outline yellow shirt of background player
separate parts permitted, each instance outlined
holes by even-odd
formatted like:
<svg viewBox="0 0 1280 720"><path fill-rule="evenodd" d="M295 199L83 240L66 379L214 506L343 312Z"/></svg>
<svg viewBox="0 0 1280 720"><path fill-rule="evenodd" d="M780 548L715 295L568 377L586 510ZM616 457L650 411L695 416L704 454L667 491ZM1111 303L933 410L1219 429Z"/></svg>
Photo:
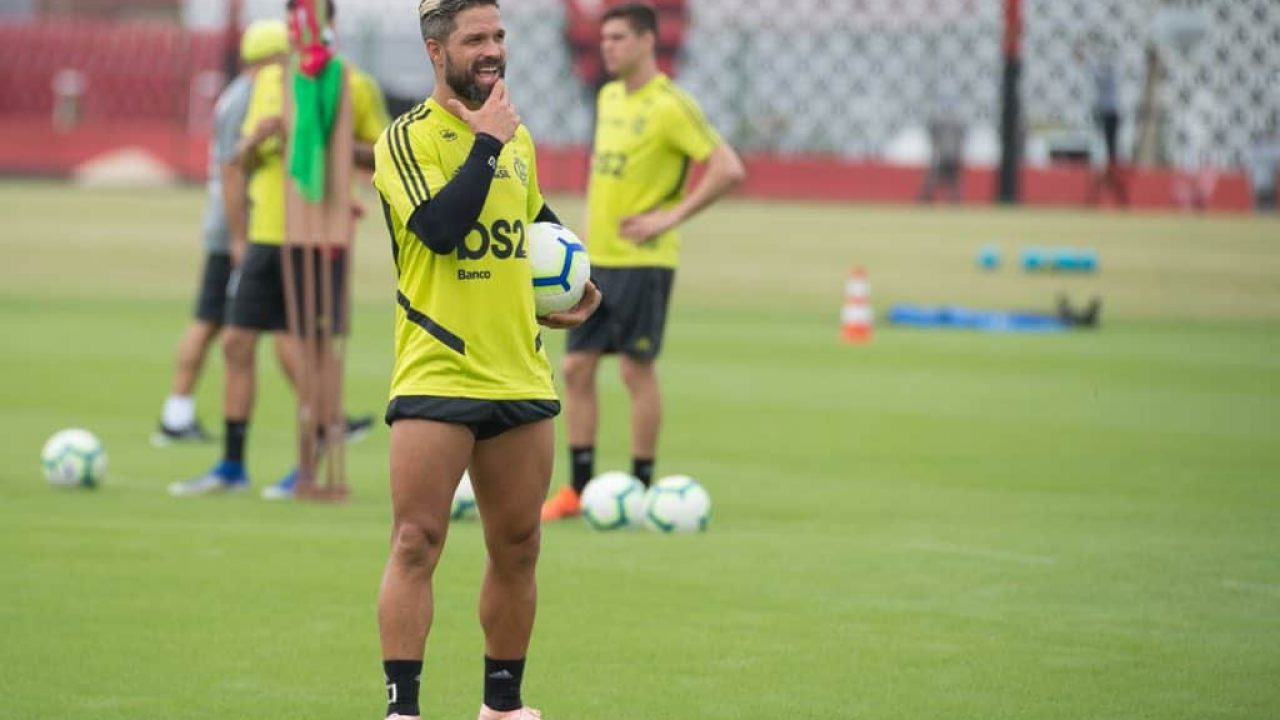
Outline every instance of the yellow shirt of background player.
<svg viewBox="0 0 1280 720"><path fill-rule="evenodd" d="M285 167L280 139L273 137L257 147L257 166L249 182L250 215L248 229L248 241L265 244L282 244L285 232ZM376 80L348 63L356 140L372 144L388 124L385 103ZM241 136L251 135L264 119L281 116L284 104L283 65L275 64L263 68L255 77L250 103L241 130Z"/></svg>
<svg viewBox="0 0 1280 720"><path fill-rule="evenodd" d="M594 148L588 194L588 225L586 242L593 267L677 267L679 256L679 235L674 229L640 245L620 236L619 227L624 218L656 209L672 207L684 198L690 163L704 161L722 141L694 100L661 73L643 87L628 95L622 81L608 82L599 93Z"/></svg>
<svg viewBox="0 0 1280 720"><path fill-rule="evenodd" d="M538 184L534 143L523 125L499 155L483 209L461 247L446 256L432 251L406 225L416 208L442 190L467 159L475 140L470 127L430 98L426 102L397 119L376 143L374 184L381 194L393 245L397 274L396 346L391 396L428 396L490 400L553 400L557 398L536 318L526 231L545 203Z"/></svg>

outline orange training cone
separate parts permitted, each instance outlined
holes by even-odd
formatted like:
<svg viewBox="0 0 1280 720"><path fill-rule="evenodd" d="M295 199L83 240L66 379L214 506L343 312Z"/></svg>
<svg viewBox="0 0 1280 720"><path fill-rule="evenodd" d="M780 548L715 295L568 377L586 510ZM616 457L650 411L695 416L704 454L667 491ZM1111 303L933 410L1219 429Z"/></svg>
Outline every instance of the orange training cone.
<svg viewBox="0 0 1280 720"><path fill-rule="evenodd" d="M869 301L870 289L865 270L859 266L852 269L845 285L845 296L841 314L842 337L846 343L866 343L872 339L872 330L873 314Z"/></svg>

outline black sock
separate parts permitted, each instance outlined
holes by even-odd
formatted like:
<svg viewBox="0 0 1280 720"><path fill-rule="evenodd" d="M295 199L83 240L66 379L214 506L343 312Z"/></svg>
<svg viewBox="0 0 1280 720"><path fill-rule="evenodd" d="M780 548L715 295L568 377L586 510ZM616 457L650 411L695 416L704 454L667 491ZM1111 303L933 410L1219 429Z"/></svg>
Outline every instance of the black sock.
<svg viewBox="0 0 1280 720"><path fill-rule="evenodd" d="M235 421L228 418L225 422L224 451L224 460L243 464L244 452L244 447L246 439L248 421Z"/></svg>
<svg viewBox="0 0 1280 720"><path fill-rule="evenodd" d="M632 474L641 481L646 488L651 485L655 463L654 459L633 458L632 463Z"/></svg>
<svg viewBox="0 0 1280 720"><path fill-rule="evenodd" d="M423 664L422 660L384 660L383 664L388 696L387 716L396 713L409 716L420 716L418 698L421 672Z"/></svg>
<svg viewBox="0 0 1280 720"><path fill-rule="evenodd" d="M485 671L484 694L484 704L494 710L504 712L518 709L523 706L521 695L521 684L526 659L508 660L495 660L486 655L484 659Z"/></svg>
<svg viewBox="0 0 1280 720"><path fill-rule="evenodd" d="M594 475L594 446L569 447L572 472L572 487L580 495L585 487Z"/></svg>

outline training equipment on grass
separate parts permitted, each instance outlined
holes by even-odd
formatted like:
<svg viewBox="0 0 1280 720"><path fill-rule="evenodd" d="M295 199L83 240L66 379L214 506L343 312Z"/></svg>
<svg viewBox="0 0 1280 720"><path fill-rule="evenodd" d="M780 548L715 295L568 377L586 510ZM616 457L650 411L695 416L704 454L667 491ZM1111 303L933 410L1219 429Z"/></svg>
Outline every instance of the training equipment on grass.
<svg viewBox="0 0 1280 720"><path fill-rule="evenodd" d="M873 312L869 302L870 288L865 269L859 265L851 270L845 285L844 301L841 313L841 330L843 340L847 343L868 343L872 338Z"/></svg>
<svg viewBox="0 0 1280 720"><path fill-rule="evenodd" d="M1021 256L1023 270L1030 272L1047 271L1089 273L1098 269L1098 258L1096 250L1089 248L1055 248L1045 249L1032 247L1024 249Z"/></svg>
<svg viewBox="0 0 1280 720"><path fill-rule="evenodd" d="M998 269L1001 261L1001 255L999 247L988 245L980 248L976 258L976 263L979 268L983 270L990 271Z"/></svg>
<svg viewBox="0 0 1280 720"><path fill-rule="evenodd" d="M1042 270L1048 266L1048 258L1041 247L1029 247L1023 251L1023 269L1030 273L1038 272L1036 270Z"/></svg>
<svg viewBox="0 0 1280 720"><path fill-rule="evenodd" d="M324 37L325 33L323 29L329 15L328 0L302 0L294 4L288 15L291 34L298 49L298 67L304 75L314 78L322 73L333 54Z"/></svg>
<svg viewBox="0 0 1280 720"><path fill-rule="evenodd" d="M645 488L639 480L630 474L615 471L601 474L592 479L584 489L581 498L581 515L589 526L597 530L613 530L632 527L637 527L641 524L645 498Z"/></svg>
<svg viewBox="0 0 1280 720"><path fill-rule="evenodd" d="M49 483L56 486L93 488L104 479L107 467L107 456L100 440L90 432L82 429L67 429L55 433L43 446L41 457L43 472Z"/></svg>
<svg viewBox="0 0 1280 720"><path fill-rule="evenodd" d="M528 230L529 256L537 316L571 310L580 300L590 276L590 264L585 247L571 230L555 223L540 222L531 224Z"/></svg>
<svg viewBox="0 0 1280 720"><path fill-rule="evenodd" d="M704 487L691 477L684 475L672 475L660 479L647 492L644 504L644 525L653 530L666 533L681 532L701 532L707 529L711 507L711 499Z"/></svg>
<svg viewBox="0 0 1280 720"><path fill-rule="evenodd" d="M1074 272L1094 272L1098 267L1098 259L1096 250L1087 248L1059 248L1051 251L1051 261L1052 267L1055 271Z"/></svg>
<svg viewBox="0 0 1280 720"><path fill-rule="evenodd" d="M450 516L451 520L469 520L479 518L473 484L468 472L464 471L462 478L454 494L451 506Z"/></svg>
<svg viewBox="0 0 1280 720"><path fill-rule="evenodd" d="M892 306L887 315L889 324L919 328L940 328L978 330L990 332L1027 332L1034 333L1059 332L1071 329L1072 325L1061 317L1039 313L973 309L956 306L924 306L900 303Z"/></svg>
<svg viewBox="0 0 1280 720"><path fill-rule="evenodd" d="M303 49L300 57L296 52L285 81L285 114L289 127L285 152L289 173L286 185L286 235L281 254L288 324L291 337L300 338L300 370L296 385L298 402L298 479L293 496L300 499L341 500L347 496L345 457L345 414L342 401L345 352L345 327L349 314L350 247L355 228L354 173L354 124L348 67L340 59L321 47L325 40L317 19L325 8L325 0L300 0L293 28L295 39ZM324 478L318 475L323 464Z"/></svg>

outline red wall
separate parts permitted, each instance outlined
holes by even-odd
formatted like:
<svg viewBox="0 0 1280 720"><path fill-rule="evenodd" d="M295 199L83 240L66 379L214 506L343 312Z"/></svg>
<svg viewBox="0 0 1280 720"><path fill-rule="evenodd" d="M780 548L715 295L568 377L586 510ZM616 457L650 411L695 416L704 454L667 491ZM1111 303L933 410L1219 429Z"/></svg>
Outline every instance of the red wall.
<svg viewBox="0 0 1280 720"><path fill-rule="evenodd" d="M206 137L189 134L167 122L106 123L67 132L56 132L48 120L0 118L0 172L60 176L70 175L77 166L107 152L127 148L143 149L190 181L202 181L205 171ZM925 175L924 169L865 161L850 162L830 157L794 157L747 155L749 179L739 193L744 197L824 201L913 202ZM1065 206L1084 205L1091 176L1083 168L1025 169L1022 174L1023 202L1029 205ZM539 155L540 182L548 192L580 192L585 189L588 171L588 151L584 148L542 148ZM1140 209L1179 209L1176 174L1170 170L1131 170L1130 181L1131 208ZM1207 208L1214 211L1247 212L1253 207L1248 182L1242 173L1232 172L1221 174ZM971 168L964 173L964 199L966 204L989 203L995 192L994 168Z"/></svg>
<svg viewBox="0 0 1280 720"><path fill-rule="evenodd" d="M834 157L755 154L745 157L750 177L739 193L746 197L799 200L885 202L914 202L925 175L925 168L897 166L871 161L849 161ZM1084 205L1092 178L1087 168L1024 169L1022 175L1022 197L1025 204L1053 206ZM539 155L539 175L544 189L577 192L585 188L588 169L588 150L580 148L544 148ZM1130 206L1140 209L1176 209L1180 207L1175 189L1178 178L1173 171L1151 169L1129 171ZM1207 207L1213 211L1248 212L1252 207L1249 184L1242 172L1221 173ZM968 168L963 179L965 204L990 203L995 195L995 168Z"/></svg>

